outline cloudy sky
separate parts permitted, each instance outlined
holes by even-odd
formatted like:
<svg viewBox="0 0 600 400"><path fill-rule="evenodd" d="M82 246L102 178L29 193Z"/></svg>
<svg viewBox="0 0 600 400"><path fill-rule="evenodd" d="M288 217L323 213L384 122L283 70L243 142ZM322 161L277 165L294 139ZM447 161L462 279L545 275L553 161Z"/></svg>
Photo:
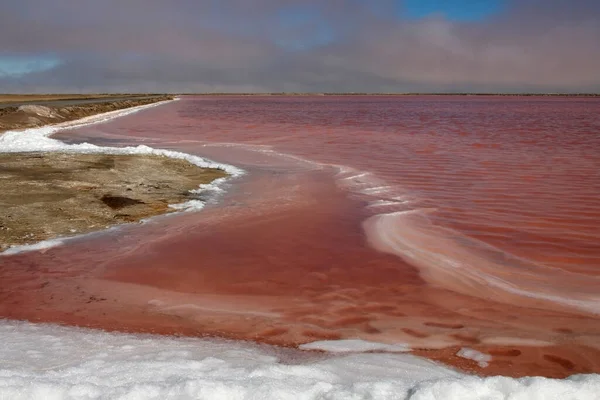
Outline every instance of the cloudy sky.
<svg viewBox="0 0 600 400"><path fill-rule="evenodd" d="M600 0L3 0L0 13L0 92L372 92L446 92L465 91L488 92L600 92Z"/></svg>

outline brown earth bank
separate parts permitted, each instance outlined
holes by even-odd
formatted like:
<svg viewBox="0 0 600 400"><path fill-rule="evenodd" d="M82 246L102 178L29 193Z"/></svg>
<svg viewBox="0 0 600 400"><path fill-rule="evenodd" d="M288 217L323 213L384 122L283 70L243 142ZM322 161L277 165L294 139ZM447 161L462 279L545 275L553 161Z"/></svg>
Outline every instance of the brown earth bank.
<svg viewBox="0 0 600 400"><path fill-rule="evenodd" d="M97 114L173 99L173 96L161 95L160 96L137 98L135 97L123 99L124 96L115 101L102 101L96 102L81 104L60 106L59 104L45 103L45 105L34 104L38 101L46 101L49 99L39 98L35 98L31 100L25 100L27 104L5 107L0 109L0 132L8 130L23 129L37 127L70 121ZM10 101L18 102L23 100L22 98L16 98ZM50 98L49 100L57 101L65 99L57 98ZM4 99L7 103L4 94L0 99Z"/></svg>
<svg viewBox="0 0 600 400"><path fill-rule="evenodd" d="M0 94L0 103L13 103L49 101L64 100L89 100L96 99L119 98L123 98L150 97L162 96L162 94L145 94L141 93L133 94L101 93L94 94L92 93L82 94L66 94Z"/></svg>
<svg viewBox="0 0 600 400"><path fill-rule="evenodd" d="M188 192L227 174L222 170L200 168L184 160L178 160L160 156L132 155L39 153L0 154L0 252L12 246L33 243L61 236L69 236L104 229L111 226L174 211L169 205L185 202L198 196Z"/></svg>

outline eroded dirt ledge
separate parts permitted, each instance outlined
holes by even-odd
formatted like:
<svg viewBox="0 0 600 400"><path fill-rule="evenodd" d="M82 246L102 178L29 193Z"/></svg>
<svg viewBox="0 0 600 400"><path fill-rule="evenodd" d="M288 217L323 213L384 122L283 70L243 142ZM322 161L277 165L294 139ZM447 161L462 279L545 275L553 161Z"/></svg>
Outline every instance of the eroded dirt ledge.
<svg viewBox="0 0 600 400"><path fill-rule="evenodd" d="M107 101L65 106L52 105L52 103L46 105L30 104L0 108L0 132L10 130L31 128L54 124L62 122L70 121L97 114L164 101L173 99L173 96L163 95L151 97L126 99L115 101Z"/></svg>
<svg viewBox="0 0 600 400"><path fill-rule="evenodd" d="M151 155L127 155L44 153L0 153L0 248L1 252L11 246L29 244L61 236L68 236L104 229L109 226L133 221L173 211L168 205L184 202L198 197L188 191L227 175L223 170L200 168L186 161Z"/></svg>

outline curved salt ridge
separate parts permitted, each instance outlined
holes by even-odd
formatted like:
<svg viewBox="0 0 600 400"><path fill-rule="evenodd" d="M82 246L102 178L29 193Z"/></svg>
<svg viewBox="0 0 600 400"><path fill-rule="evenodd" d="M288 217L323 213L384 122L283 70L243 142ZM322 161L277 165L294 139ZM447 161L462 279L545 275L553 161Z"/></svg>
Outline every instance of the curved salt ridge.
<svg viewBox="0 0 600 400"><path fill-rule="evenodd" d="M207 142L202 145L206 147L230 147L246 149L252 151L277 157L288 160L292 160L300 164L309 166L313 169L321 169L327 166L331 166L329 164L325 164L302 157L277 151L271 145L253 144L243 143L221 142L215 143Z"/></svg>
<svg viewBox="0 0 600 400"><path fill-rule="evenodd" d="M511 303L510 295L551 303L547 308L557 304L596 315L600 314L600 296L595 292L581 293L580 288L588 286L590 279L600 282L598 278L587 276L583 277L566 271L559 270L524 259L454 231L432 225L425 215L434 209L416 208L412 198L399 187L393 187L366 171L361 171L348 166L330 165L339 169L335 177L339 186L368 200L367 208L379 211L363 223L367 237L372 246L378 250L399 256L418 267L422 277L432 283L460 293L487 298L493 296L496 301ZM552 273L553 282L562 282L559 291L552 291L552 285L539 284ZM586 285L577 284L578 280L586 280ZM427 246L436 243L432 249Z"/></svg>
<svg viewBox="0 0 600 400"><path fill-rule="evenodd" d="M422 210L414 209L405 211L376 215L366 220L363 224L371 245L381 251L400 256L419 268L421 276L429 282L463 294L488 298L493 297L496 301L512 303L506 296L512 295L559 304L593 314L600 315L600 297L596 292L582 293L580 288L587 285L576 284L578 279L584 279L589 287L589 280L599 280L593 277L582 277L560 271L553 271L549 268L531 263L514 256L508 255L489 245L461 235L451 230L433 226L429 223ZM545 285L543 281L549 272L560 273L562 278L560 290L569 293L568 297L559 293L552 292L552 285ZM469 243L456 243L456 237L460 241ZM500 253L503 257L495 262Z"/></svg>
<svg viewBox="0 0 600 400"><path fill-rule="evenodd" d="M0 349L0 397L13 400L30 399L78 399L254 399L384 399L439 400L503 399L600 400L600 375L579 375L563 380L532 378L515 379L504 377L482 378L466 375L428 360L405 354L352 354L308 359L298 351L234 341L109 333L78 328L0 320L0 335L4 342Z"/></svg>
<svg viewBox="0 0 600 400"><path fill-rule="evenodd" d="M300 345L299 348L303 350L320 350L333 353L369 352L370 351L401 352L407 352L411 351L410 347L404 344L388 344L357 339L342 339L340 340L328 340L312 342Z"/></svg>
<svg viewBox="0 0 600 400"><path fill-rule="evenodd" d="M339 186L368 200L367 208L380 211L362 223L368 239L372 246L378 250L399 256L419 268L422 277L432 283L460 293L487 298L493 295L496 300L511 303L506 297L515 296L561 305L596 315L600 314L600 297L596 292L582 293L579 288L589 286L589 278L600 282L598 278L577 276L565 271L558 270L526 260L454 231L430 225L425 215L434 209L415 208L414 200L405 194L398 196L402 188L390 186L384 181L365 171L360 171L350 167L331 165L339 169L335 177ZM552 285L540 284L541 280L546 279L549 272L557 274L552 278L562 283L560 291L552 292ZM578 279L587 281L587 285L576 284ZM412 222L416 218L420 218L421 223ZM433 250L427 247L435 242Z"/></svg>
<svg viewBox="0 0 600 400"><path fill-rule="evenodd" d="M201 168L217 168L223 170L233 177L237 177L244 174L243 170L232 165L219 163L197 156L181 152L152 148L144 145L124 147L104 147L87 143L77 144L68 144L48 137L58 131L106 122L113 119L171 102L176 99L113 111L55 125L16 131L8 131L0 136L0 153L38 152L55 152L85 154L144 155L155 155L185 160ZM43 250L63 244L65 239L81 236L80 235L44 241L30 245L16 246L0 253L0 255L8 255L28 251ZM221 186L226 182L227 178L220 178L208 184L202 185L191 192L198 195L211 192L215 194L222 192ZM179 204L170 206L175 209L182 211L195 211L203 208L207 202L199 200L192 200Z"/></svg>
<svg viewBox="0 0 600 400"><path fill-rule="evenodd" d="M390 186L369 172L339 165L330 165L339 169L335 177L339 186L366 199L368 209L380 211L362 223L371 246L378 250L399 256L419 268L420 275L429 282L463 294L488 298L493 296L496 301L512 303L510 296L551 303L545 307L553 307L558 304L587 313L600 315L600 296L595 292L582 293L580 287L589 287L589 279L600 282L599 278L588 276L584 277L527 260L451 230L432 225L425 215L434 209L416 208L412 197L399 187ZM540 284L550 273L554 274L552 282L562 282L559 291L552 292L552 284ZM577 284L578 280L586 280L586 285Z"/></svg>

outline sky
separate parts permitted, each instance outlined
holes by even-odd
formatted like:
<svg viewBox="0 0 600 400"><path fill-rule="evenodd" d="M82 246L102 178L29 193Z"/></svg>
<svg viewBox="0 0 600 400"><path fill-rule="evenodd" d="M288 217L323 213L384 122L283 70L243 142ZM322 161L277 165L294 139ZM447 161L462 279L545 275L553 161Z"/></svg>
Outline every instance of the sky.
<svg viewBox="0 0 600 400"><path fill-rule="evenodd" d="M0 17L0 93L91 92L389 92L600 92L600 0L51 0L4 0Z"/></svg>

